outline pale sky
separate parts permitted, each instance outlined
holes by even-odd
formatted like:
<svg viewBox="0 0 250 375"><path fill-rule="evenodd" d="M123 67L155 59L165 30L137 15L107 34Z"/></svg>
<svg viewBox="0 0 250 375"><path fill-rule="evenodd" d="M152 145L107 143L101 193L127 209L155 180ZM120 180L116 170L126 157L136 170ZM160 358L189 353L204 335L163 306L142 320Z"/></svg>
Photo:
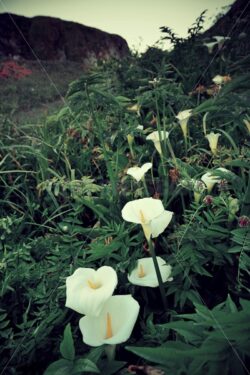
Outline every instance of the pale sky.
<svg viewBox="0 0 250 375"><path fill-rule="evenodd" d="M214 16L222 10L222 7L232 4L235 0L0 0L0 13L8 12L29 17L40 15L55 17L75 22L100 29L107 32L119 35L126 39L130 48L143 52L147 47L152 45L163 36L159 29L162 26L169 26L179 37L185 37L187 30L204 9L208 9L206 19L205 28L209 27Z"/></svg>

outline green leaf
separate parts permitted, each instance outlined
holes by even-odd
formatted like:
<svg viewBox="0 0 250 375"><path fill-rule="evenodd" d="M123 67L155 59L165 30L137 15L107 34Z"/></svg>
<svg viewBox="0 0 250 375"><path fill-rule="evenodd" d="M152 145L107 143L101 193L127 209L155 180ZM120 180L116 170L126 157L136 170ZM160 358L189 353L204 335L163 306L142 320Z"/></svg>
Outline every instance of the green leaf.
<svg viewBox="0 0 250 375"><path fill-rule="evenodd" d="M126 349L127 350L151 362L165 365L170 361L175 361L180 358L185 359L185 351L189 351L192 347L192 346L179 342L170 342L170 341L166 343L166 346L152 347L139 347L127 346ZM187 353L186 359L191 355Z"/></svg>
<svg viewBox="0 0 250 375"><path fill-rule="evenodd" d="M69 361L65 359L61 359L51 364L46 370L43 375L71 375L72 373L73 366L73 362Z"/></svg>
<svg viewBox="0 0 250 375"><path fill-rule="evenodd" d="M91 360L87 359L78 359L75 363L72 372L72 374L76 374L84 372L100 373L100 372L96 365Z"/></svg>
<svg viewBox="0 0 250 375"><path fill-rule="evenodd" d="M61 353L64 358L70 361L73 361L75 357L75 351L74 344L72 336L71 327L70 322L66 327L64 331L64 335L63 340L60 345L60 351Z"/></svg>

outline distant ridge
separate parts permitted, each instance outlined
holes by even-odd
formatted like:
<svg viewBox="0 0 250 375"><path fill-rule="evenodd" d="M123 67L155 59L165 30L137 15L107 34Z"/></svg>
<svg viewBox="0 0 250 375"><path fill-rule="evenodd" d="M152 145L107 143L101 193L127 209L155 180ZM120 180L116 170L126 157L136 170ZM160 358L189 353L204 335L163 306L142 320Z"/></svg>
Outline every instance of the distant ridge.
<svg viewBox="0 0 250 375"><path fill-rule="evenodd" d="M112 57L119 59L129 54L129 49L126 40L117 35L108 33L94 28L56 18L41 16L30 18L13 14L4 13L0 15L0 58L21 58L34 61L35 57L31 50L31 47L37 57L41 60L60 61L72 61L81 62L87 67L95 63L99 60L106 60Z"/></svg>

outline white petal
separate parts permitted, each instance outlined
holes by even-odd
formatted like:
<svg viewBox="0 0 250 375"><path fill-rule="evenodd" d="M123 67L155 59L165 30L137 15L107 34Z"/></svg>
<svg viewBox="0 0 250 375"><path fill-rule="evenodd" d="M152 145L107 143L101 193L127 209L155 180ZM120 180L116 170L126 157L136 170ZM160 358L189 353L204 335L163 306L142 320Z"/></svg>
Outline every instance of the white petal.
<svg viewBox="0 0 250 375"><path fill-rule="evenodd" d="M152 220L150 224L151 228L152 237L154 238L156 237L164 231L169 224L172 218L173 214L173 212L165 210L162 214Z"/></svg>
<svg viewBox="0 0 250 375"><path fill-rule="evenodd" d="M132 167L127 170L127 174L133 177L138 183L141 180L144 175L144 173L141 168L136 166L137 167Z"/></svg>
<svg viewBox="0 0 250 375"><path fill-rule="evenodd" d="M78 268L74 273L66 279L66 306L82 314L97 316L99 315L105 303L111 296L117 284L117 275L114 269L108 266L103 266L96 271L89 268ZM89 281L100 286L96 289L94 289L89 286Z"/></svg>
<svg viewBox="0 0 250 375"><path fill-rule="evenodd" d="M128 275L128 279L132 284L142 286L151 287L155 287L159 286L159 285L154 265L153 260L152 258L142 258L138 260L138 262L137 267L132 271L130 275ZM158 263L163 282L169 281L173 278L170 277L171 273L171 266L166 264L165 260L160 257L156 257ZM141 265L142 265L145 275L146 276L140 277L139 276L140 264Z"/></svg>
<svg viewBox="0 0 250 375"><path fill-rule="evenodd" d="M140 199L128 202L123 208L122 211L122 215L123 219L129 222L137 223L138 224L142 224L142 213L145 220L145 223L147 223L154 218L160 215L164 210L163 204L160 200L151 198L143 198L141 199Z"/></svg>
<svg viewBox="0 0 250 375"><path fill-rule="evenodd" d="M177 114L176 117L177 119L181 121L187 119L189 119L191 117L192 113L192 109L188 109L183 111L182 111Z"/></svg>
<svg viewBox="0 0 250 375"><path fill-rule="evenodd" d="M98 346L104 344L116 344L124 342L130 337L139 312L139 303L130 295L119 295L117 296L112 296L106 303L103 309L98 317L92 317L86 316L81 319L79 323L81 331L83 335L83 341L90 346ZM113 335L110 338L106 338L107 317L107 313L110 313L112 330Z"/></svg>
<svg viewBox="0 0 250 375"><path fill-rule="evenodd" d="M160 131L160 135L158 131L155 131L151 133L146 137L146 140L152 140L154 142L160 141L160 136L161 134L161 138L162 142L166 137L166 140L169 136L169 132L165 131Z"/></svg>
<svg viewBox="0 0 250 375"><path fill-rule="evenodd" d="M142 165L141 170L142 170L144 174L150 169L152 168L152 163L146 163Z"/></svg>

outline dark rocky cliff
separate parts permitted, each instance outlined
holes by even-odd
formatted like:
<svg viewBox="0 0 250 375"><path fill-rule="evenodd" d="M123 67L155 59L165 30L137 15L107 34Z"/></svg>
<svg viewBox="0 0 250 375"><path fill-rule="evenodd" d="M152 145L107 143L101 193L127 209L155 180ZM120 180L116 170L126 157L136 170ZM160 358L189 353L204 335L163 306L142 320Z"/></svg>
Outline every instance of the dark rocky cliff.
<svg viewBox="0 0 250 375"><path fill-rule="evenodd" d="M40 16L31 18L5 13L0 15L0 57L18 57L29 60L36 59L36 55L40 60L55 60L64 61L68 60L81 62L85 65L91 65L98 60L105 60L111 57L121 58L129 54L129 49L126 41L121 37L117 35L107 33L97 29L55 18Z"/></svg>

